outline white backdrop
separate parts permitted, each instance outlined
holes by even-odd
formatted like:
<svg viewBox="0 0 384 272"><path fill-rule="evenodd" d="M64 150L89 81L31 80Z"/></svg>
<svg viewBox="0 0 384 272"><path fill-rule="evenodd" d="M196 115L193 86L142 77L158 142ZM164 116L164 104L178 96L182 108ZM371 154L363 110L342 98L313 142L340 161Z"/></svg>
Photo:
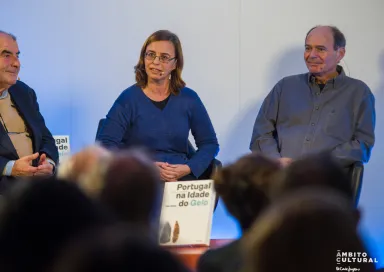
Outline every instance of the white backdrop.
<svg viewBox="0 0 384 272"><path fill-rule="evenodd" d="M384 36L382 30L384 19L380 14L384 9L384 0L361 1L357 0L292 1L276 0L265 1L243 0L195 0L191 1L167 0L147 0L143 1L123 0L63 0L59 1L41 0L30 1L12 0L0 8L0 29L14 33L18 37L22 66L20 78L36 90L42 111L53 134L71 136L71 150L76 151L94 141L98 120L104 116L122 90L134 83L133 67L137 61L141 46L148 35L159 29L168 29L178 34L182 42L185 58L184 78L189 86L198 92L208 110L216 130L221 148L219 158L224 164L235 160L238 156L247 153L253 124L263 98L281 77L306 71L302 55L305 34L313 26L319 24L335 24L345 33L347 40L347 53L343 64L351 76L364 80L371 88L376 97L377 121L377 142L370 162L366 167L361 202L363 213L362 230L371 249L384 266L384 205L381 200L384 189L384 184L380 177L384 158L382 154L384 130L383 120L384 90ZM220 205L215 214L212 236L216 238L236 237L239 233L236 225Z"/></svg>

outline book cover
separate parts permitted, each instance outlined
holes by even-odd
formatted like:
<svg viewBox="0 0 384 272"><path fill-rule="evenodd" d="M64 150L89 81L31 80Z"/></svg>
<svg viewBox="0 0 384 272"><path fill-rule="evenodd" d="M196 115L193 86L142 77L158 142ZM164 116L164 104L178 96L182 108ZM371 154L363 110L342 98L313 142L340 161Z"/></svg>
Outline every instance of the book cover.
<svg viewBox="0 0 384 272"><path fill-rule="evenodd" d="M167 246L198 245L209 245L212 222L213 211L215 204L216 195L213 186L213 180L198 180L196 181L166 182L164 187L164 191L160 221L160 228L159 239L160 245Z"/></svg>

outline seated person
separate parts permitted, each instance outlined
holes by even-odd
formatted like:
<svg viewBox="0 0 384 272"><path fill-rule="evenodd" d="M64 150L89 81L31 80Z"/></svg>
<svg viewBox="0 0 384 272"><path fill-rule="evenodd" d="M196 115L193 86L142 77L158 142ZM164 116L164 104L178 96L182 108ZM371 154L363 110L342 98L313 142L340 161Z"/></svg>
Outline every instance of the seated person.
<svg viewBox="0 0 384 272"><path fill-rule="evenodd" d="M136 83L124 91L117 99L107 115L106 120L97 136L97 140L105 147L110 149L137 146L143 146L153 152L155 163L160 171L161 179L165 181L188 180L195 180L206 170L217 153L219 147L215 132L208 114L202 102L196 92L186 87L181 75L184 64L181 44L177 36L169 31L161 30L152 34L145 42L141 50L139 61L135 67ZM198 150L192 157L188 157L188 142L189 130L193 134Z"/></svg>
<svg viewBox="0 0 384 272"><path fill-rule="evenodd" d="M254 152L260 152L272 158L278 159L282 165L287 166L293 161L301 158L306 155L325 151L332 152L332 154L343 167L348 168L355 162L368 163L375 140L375 101L374 96L367 85L362 81L347 76L342 67L338 64L343 58L346 52L346 40L344 34L337 28L333 26L318 26L311 29L305 38L304 59L308 69L308 73L286 77L279 81L263 102L254 125L250 149Z"/></svg>
<svg viewBox="0 0 384 272"><path fill-rule="evenodd" d="M50 271L49 269L64 245L79 235L80 236L95 228L103 227L115 223L115 219L98 203L89 198L79 189L77 185L59 180L54 177L34 177L32 182L32 178L21 180L9 189L3 196L0 214L0 266L2 272L43 271Z"/></svg>
<svg viewBox="0 0 384 272"><path fill-rule="evenodd" d="M273 183L280 178L280 166L279 162L267 158L262 155L253 153L245 156L241 158L234 164L224 167L214 178L215 189L217 193L223 200L227 209L239 222L244 233L249 229L253 222L259 215L270 203L269 191ZM240 246L242 238L220 248L208 251L199 259L197 271L201 272L236 271L240 271L242 264L242 260Z"/></svg>
<svg viewBox="0 0 384 272"><path fill-rule="evenodd" d="M340 191L325 187L304 187L283 196L267 208L258 218L249 230L243 240L242 248L244 253L244 271L251 272L264 272L287 271L303 272L346 271L375 271L374 260L367 251L365 246L356 228L358 223L356 219L354 210L349 201ZM365 262L363 257L349 258L341 257L347 252L367 253ZM367 261L371 258L372 262Z"/></svg>
<svg viewBox="0 0 384 272"><path fill-rule="evenodd" d="M341 166L333 156L328 152L320 152L322 153L307 155L300 159L293 162L286 169L284 179L279 180L275 187L275 197L278 198L285 194L298 189L310 187L317 187L334 189L345 196L353 205L354 195L349 177Z"/></svg>
<svg viewBox="0 0 384 272"><path fill-rule="evenodd" d="M56 164L58 161L58 151L51 133L47 127L43 117L40 112L36 94L34 90L24 83L18 80L18 75L21 66L19 56L20 53L16 37L9 33L0 30L0 137L1 141L0 146L0 194L4 193L12 186L20 180L32 176L49 176L54 174Z"/></svg>
<svg viewBox="0 0 384 272"><path fill-rule="evenodd" d="M85 234L74 239L64 247L61 256L58 257L56 263L53 267L52 272L108 272L112 271L147 272L159 271L170 272L188 272L189 270L170 252L152 241L145 231L129 224L117 224L109 227L101 227Z"/></svg>
<svg viewBox="0 0 384 272"><path fill-rule="evenodd" d="M63 161L58 168L57 174L60 179L76 182L83 191L90 197L96 199L118 220L132 224L138 224L142 230L146 230L157 235L163 188L157 168L150 159L145 152L133 148L113 153L96 144L85 148Z"/></svg>

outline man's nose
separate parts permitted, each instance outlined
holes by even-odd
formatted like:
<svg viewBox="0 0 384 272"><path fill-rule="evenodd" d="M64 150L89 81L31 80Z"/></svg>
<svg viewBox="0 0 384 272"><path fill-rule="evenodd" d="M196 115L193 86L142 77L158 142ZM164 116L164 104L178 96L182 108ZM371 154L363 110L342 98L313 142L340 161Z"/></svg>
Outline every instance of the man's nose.
<svg viewBox="0 0 384 272"><path fill-rule="evenodd" d="M316 49L312 49L310 52L310 53L309 57L312 58L316 58L318 56L317 53Z"/></svg>
<svg viewBox="0 0 384 272"><path fill-rule="evenodd" d="M12 66L19 68L20 68L20 61L16 56L13 61Z"/></svg>

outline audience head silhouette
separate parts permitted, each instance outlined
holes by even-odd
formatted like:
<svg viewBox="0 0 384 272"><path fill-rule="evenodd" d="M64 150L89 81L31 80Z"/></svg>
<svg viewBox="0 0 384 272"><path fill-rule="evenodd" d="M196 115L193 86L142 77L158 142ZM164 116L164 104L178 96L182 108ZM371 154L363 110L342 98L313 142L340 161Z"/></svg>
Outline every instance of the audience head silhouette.
<svg viewBox="0 0 384 272"><path fill-rule="evenodd" d="M236 162L225 167L220 171L217 174L214 178L215 189L218 195L222 198L227 209L240 223L243 230L248 229L254 220L259 214L270 202L269 191L273 184L280 176L280 164L273 160L267 158L260 154L252 153L241 158Z"/></svg>

